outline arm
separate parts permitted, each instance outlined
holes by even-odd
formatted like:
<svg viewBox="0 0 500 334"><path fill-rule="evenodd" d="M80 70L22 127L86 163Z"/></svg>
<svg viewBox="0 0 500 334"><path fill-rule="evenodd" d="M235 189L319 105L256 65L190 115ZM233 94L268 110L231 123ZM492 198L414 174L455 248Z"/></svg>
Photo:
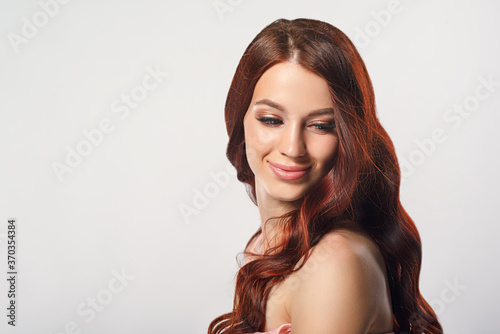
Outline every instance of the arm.
<svg viewBox="0 0 500 334"><path fill-rule="evenodd" d="M361 247L353 245L341 238L331 242L318 244L308 261L314 261L318 264L301 276L300 283L294 292L289 306L289 310L294 334L366 334L370 327L375 317L377 293L381 289L372 282L379 282L376 278L376 269L367 250ZM322 255L321 259L315 258L315 254L319 251ZM306 268L307 264L302 269Z"/></svg>

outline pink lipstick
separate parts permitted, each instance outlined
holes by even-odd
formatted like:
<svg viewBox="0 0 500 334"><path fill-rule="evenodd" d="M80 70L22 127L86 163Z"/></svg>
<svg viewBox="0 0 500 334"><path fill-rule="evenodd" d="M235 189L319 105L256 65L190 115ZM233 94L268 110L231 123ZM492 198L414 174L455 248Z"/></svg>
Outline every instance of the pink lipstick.
<svg viewBox="0 0 500 334"><path fill-rule="evenodd" d="M308 171L310 167L298 166L293 166L285 165L277 163L273 163L269 162L269 166L272 172L278 177L285 180L295 180L300 178L305 175Z"/></svg>

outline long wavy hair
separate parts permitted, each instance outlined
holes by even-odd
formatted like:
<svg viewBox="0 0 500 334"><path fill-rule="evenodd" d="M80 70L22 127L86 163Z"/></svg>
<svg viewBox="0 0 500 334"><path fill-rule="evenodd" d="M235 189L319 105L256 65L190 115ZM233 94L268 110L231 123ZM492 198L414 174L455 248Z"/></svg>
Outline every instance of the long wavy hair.
<svg viewBox="0 0 500 334"><path fill-rule="evenodd" d="M356 221L378 246L385 260L392 302L393 328L396 332L439 334L443 332L436 315L419 291L419 279L422 257L420 236L414 223L402 206L399 199L400 171L393 143L377 118L373 87L364 63L352 42L341 30L325 22L309 19L278 19L267 26L258 34L246 49L238 65L229 90L225 106L225 120L229 138L226 155L237 171L237 178L246 185L249 196L256 206L255 177L249 166L245 152L243 119L248 108L257 82L266 70L279 62L292 61L323 77L328 84L334 106L339 142L335 165L304 197L297 209L277 218L283 235L280 244L242 266L237 272L233 310L214 319L207 330L209 334L237 334L263 331L265 324L266 302L272 288L306 263L310 251L326 233L345 225L346 221ZM247 248L262 232L260 228L247 242ZM301 258L305 258L300 267L294 269Z"/></svg>

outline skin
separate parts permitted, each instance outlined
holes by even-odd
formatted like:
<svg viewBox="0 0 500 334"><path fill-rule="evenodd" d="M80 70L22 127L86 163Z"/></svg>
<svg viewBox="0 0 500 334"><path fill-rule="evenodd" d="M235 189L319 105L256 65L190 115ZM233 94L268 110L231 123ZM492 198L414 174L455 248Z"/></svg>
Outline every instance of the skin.
<svg viewBox="0 0 500 334"><path fill-rule="evenodd" d="M267 249L279 241L279 232L274 227L272 219L269 224L264 224L268 218L281 215L297 207L306 193L334 167L338 146L338 135L333 116L335 108L330 95L327 82L320 76L295 63L288 61L273 66L264 73L257 83L251 102L244 118L245 144L248 162L255 176L257 202L261 219L263 235L262 248ZM310 257L305 266L274 287L267 302L265 331L272 330L285 323L292 323L293 334L326 333L358 334L375 333L384 333L392 331L392 316L390 296L383 257L372 240L360 231L336 230L326 235L311 251ZM269 162L310 167L306 175L298 180L283 180L276 176L269 167ZM320 115L310 115L317 110L325 111Z"/></svg>

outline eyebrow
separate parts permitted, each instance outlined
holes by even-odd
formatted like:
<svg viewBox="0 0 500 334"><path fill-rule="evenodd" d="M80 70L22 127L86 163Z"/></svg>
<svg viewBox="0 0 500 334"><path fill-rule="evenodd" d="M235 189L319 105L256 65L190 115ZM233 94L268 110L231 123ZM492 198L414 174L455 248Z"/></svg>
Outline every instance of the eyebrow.
<svg viewBox="0 0 500 334"><path fill-rule="evenodd" d="M253 104L256 105L266 105L270 107L278 110L285 113L289 113L288 112L284 106L271 100L267 99L263 99L258 101L257 101ZM327 107L329 108L323 108L311 111L308 115L309 116L313 116L326 115L330 114L332 115L334 114L334 110L335 109Z"/></svg>

